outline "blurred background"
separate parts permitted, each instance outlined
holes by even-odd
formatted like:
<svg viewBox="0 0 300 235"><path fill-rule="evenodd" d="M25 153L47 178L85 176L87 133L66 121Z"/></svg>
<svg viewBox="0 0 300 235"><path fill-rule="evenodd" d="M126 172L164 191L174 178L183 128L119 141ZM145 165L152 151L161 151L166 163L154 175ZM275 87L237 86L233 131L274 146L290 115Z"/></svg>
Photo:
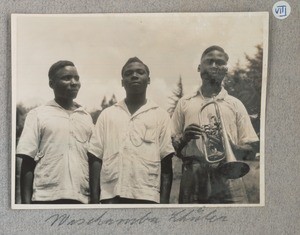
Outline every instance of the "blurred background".
<svg viewBox="0 0 300 235"><path fill-rule="evenodd" d="M234 96L242 101L246 108L256 132L260 137L261 100L264 46L264 26L262 16L253 14L184 14L146 14L75 16L26 16L19 18L15 21L12 39L15 50L13 54L13 79L16 85L13 95L14 104L16 108L15 133L16 144L22 132L26 115L31 109L40 105L53 98L52 90L49 88L47 75L49 67L58 60L67 59L74 62L78 70L82 84L78 97L76 101L85 107L95 122L103 110L124 98L125 93L121 85L121 69L129 57L137 56L149 66L151 80L147 96L159 104L172 115L178 101L182 96L198 89L201 81L197 68L202 53L208 46L217 45L223 47L229 56L229 73L222 83L229 94ZM246 186L250 203L259 203L260 154L257 154L256 159L248 163L251 168L250 172L242 178ZM179 185L181 175L181 160L176 157L173 160L174 177L170 203L178 203ZM16 191L16 203L20 203L19 175L21 160L17 158L15 183Z"/></svg>

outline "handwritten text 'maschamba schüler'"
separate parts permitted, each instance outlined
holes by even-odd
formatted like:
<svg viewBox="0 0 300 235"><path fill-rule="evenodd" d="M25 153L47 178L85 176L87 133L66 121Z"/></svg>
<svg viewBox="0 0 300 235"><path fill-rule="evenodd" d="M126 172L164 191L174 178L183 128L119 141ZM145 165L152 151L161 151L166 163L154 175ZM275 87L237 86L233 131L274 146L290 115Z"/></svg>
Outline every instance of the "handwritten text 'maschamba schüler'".
<svg viewBox="0 0 300 235"><path fill-rule="evenodd" d="M140 225L146 223L156 224L168 222L172 223L189 222L200 222L200 221L212 223L215 222L223 222L227 221L227 216L223 215L218 215L217 210L208 211L202 208L197 209L190 209L192 210L184 209L172 213L168 216L163 218L157 216L152 212L148 212L139 217L133 218L113 218L109 216L109 212L105 211L98 216L99 217L85 218L72 216L69 214L56 214L52 215L45 220L46 223L49 223L50 226L70 226L75 225L79 226L104 225Z"/></svg>

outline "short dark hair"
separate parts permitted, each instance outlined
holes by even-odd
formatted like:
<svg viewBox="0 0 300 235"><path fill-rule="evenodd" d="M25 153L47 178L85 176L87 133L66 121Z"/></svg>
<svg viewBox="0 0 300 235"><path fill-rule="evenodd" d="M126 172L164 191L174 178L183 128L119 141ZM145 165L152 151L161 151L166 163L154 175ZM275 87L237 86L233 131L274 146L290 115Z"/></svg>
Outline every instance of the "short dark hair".
<svg viewBox="0 0 300 235"><path fill-rule="evenodd" d="M148 66L141 61L138 57L131 57L133 58L129 58L128 60L122 68L121 73L122 77L123 75L123 73L125 68L128 64L136 62L140 63L144 65L147 73L148 73L149 76L150 74L150 72Z"/></svg>
<svg viewBox="0 0 300 235"><path fill-rule="evenodd" d="M74 63L70 61L65 60L61 60L57 62L52 65L49 70L48 74L49 80L53 80L55 77L56 72L60 69L67 66L71 66L75 67Z"/></svg>
<svg viewBox="0 0 300 235"><path fill-rule="evenodd" d="M229 57L227 53L226 53L222 47L215 45L208 47L203 53L201 57L201 61L203 57L210 52L215 50L219 51L223 53L226 59L227 62L229 58Z"/></svg>

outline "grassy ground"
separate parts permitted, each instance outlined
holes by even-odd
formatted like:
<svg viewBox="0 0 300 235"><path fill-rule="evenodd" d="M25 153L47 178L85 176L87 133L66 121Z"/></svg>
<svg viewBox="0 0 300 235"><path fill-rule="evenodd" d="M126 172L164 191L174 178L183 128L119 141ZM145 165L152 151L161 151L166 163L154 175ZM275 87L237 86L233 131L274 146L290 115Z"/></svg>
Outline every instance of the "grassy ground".
<svg viewBox="0 0 300 235"><path fill-rule="evenodd" d="M259 165L259 161L247 161L247 163L250 167L250 172L243 177L244 184L245 184L248 197L249 203L259 203L259 169L260 169ZM171 204L177 204L178 202L179 191L180 185L181 173L181 169L182 161L176 157L174 157L173 160L173 181L170 199Z"/></svg>
<svg viewBox="0 0 300 235"><path fill-rule="evenodd" d="M249 201L251 203L259 203L259 169L260 169L259 165L259 161L250 161L252 162L247 162L250 166L250 172L245 176L243 178L244 183L245 183ZM174 156L173 161L173 181L170 199L171 204L177 204L178 202L179 191L181 175L181 164L182 164L181 160ZM16 163L16 170L17 174L16 179L16 204L21 203L20 196L20 169L21 161L18 157Z"/></svg>

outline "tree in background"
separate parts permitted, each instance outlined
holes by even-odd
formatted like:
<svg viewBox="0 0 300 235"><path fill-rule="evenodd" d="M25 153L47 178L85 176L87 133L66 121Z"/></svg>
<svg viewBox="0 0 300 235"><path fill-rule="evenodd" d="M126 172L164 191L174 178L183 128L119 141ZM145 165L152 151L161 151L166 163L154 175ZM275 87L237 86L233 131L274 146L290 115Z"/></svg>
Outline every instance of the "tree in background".
<svg viewBox="0 0 300 235"><path fill-rule="evenodd" d="M245 69L240 67L239 62L230 74L224 79L224 86L228 93L242 101L246 108L249 114L254 128L257 134L259 135L260 123L260 112L261 92L262 76L263 50L262 45L256 45L257 50L256 54L252 57L245 55L247 62Z"/></svg>
<svg viewBox="0 0 300 235"><path fill-rule="evenodd" d="M90 114L92 118L94 124L95 124L98 118L102 111L108 107L109 107L115 104L116 102L117 104L117 100L114 94L113 94L110 100L108 102L105 95L103 98L101 104L101 109L99 110L97 110L90 112Z"/></svg>
<svg viewBox="0 0 300 235"><path fill-rule="evenodd" d="M168 97L171 101L170 105L171 105L168 109L167 111L169 112L170 116L172 116L179 100L182 96L183 98L183 89L182 78L180 75L179 80L177 84L177 88L172 91L172 95L169 97Z"/></svg>
<svg viewBox="0 0 300 235"><path fill-rule="evenodd" d="M108 103L109 106L111 106L115 104L116 102L117 104L117 101L115 96L114 93Z"/></svg>
<svg viewBox="0 0 300 235"><path fill-rule="evenodd" d="M16 141L17 139L17 142L20 137L23 130L25 120L28 112L32 109L36 107L37 106L29 107L25 107L22 103L18 103L16 109Z"/></svg>

